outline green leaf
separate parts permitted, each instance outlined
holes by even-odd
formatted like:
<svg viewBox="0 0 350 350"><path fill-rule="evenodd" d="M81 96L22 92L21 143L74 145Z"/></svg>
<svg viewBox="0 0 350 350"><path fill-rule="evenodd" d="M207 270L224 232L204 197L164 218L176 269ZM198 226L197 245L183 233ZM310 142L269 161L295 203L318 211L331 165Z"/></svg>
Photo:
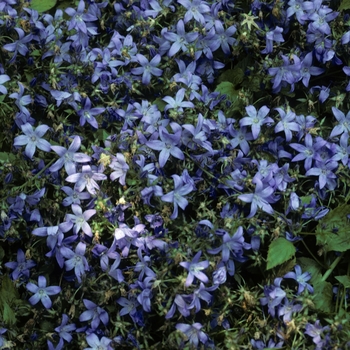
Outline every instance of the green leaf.
<svg viewBox="0 0 350 350"><path fill-rule="evenodd" d="M317 245L322 246L325 252L334 251L344 252L350 248L349 222L348 221L347 215L350 214L350 205L345 205L338 206L338 207L331 211L321 220L319 222L316 228L316 233Z"/></svg>
<svg viewBox="0 0 350 350"><path fill-rule="evenodd" d="M153 101L153 104L157 106L160 112L164 112L164 109L167 103L160 98L159 97Z"/></svg>
<svg viewBox="0 0 350 350"><path fill-rule="evenodd" d="M57 0L31 0L30 4L30 8L39 12L45 12L55 7Z"/></svg>
<svg viewBox="0 0 350 350"><path fill-rule="evenodd" d="M227 99L231 101L231 102L235 102L237 100L238 96L238 91L234 89L234 85L231 82L225 81L216 86L215 92L216 91L226 95Z"/></svg>
<svg viewBox="0 0 350 350"><path fill-rule="evenodd" d="M267 261L267 268L268 270L282 264L287 261L293 257L296 251L296 249L292 243L286 239L282 237L279 237L279 238L275 240L270 244L268 252Z"/></svg>
<svg viewBox="0 0 350 350"><path fill-rule="evenodd" d="M217 81L220 83L223 82L229 82L233 84L235 86L239 84L243 81L244 77L244 73L242 69L238 67L233 68L235 69L230 69L225 71L219 76Z"/></svg>
<svg viewBox="0 0 350 350"><path fill-rule="evenodd" d="M16 323L16 319L15 314L11 307L7 304L9 303L4 302L3 305L3 319L5 323L6 324L10 326L14 325Z"/></svg>
<svg viewBox="0 0 350 350"><path fill-rule="evenodd" d="M319 280L313 285L314 291L314 297L313 301L316 309L321 312L326 313L332 313L334 308L333 301L333 295L332 284L328 282Z"/></svg>
<svg viewBox="0 0 350 350"><path fill-rule="evenodd" d="M97 136L98 140L103 141L103 142L110 136L106 131L102 129L98 129L96 133L97 133Z"/></svg>
<svg viewBox="0 0 350 350"><path fill-rule="evenodd" d="M340 5L338 9L338 11L345 10L346 10L350 9L350 0L342 0Z"/></svg>
<svg viewBox="0 0 350 350"><path fill-rule="evenodd" d="M335 277L344 287L345 288L350 288L350 277L346 275L342 275L344 276L335 276Z"/></svg>
<svg viewBox="0 0 350 350"><path fill-rule="evenodd" d="M15 161L16 158L14 154L5 152L0 152L0 163L9 163Z"/></svg>

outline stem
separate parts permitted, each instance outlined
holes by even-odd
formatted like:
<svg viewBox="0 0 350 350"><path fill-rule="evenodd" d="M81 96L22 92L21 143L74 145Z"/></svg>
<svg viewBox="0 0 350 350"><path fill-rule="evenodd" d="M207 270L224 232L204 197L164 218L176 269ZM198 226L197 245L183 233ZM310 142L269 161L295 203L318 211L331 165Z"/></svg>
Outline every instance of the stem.
<svg viewBox="0 0 350 350"><path fill-rule="evenodd" d="M320 266L325 267L324 264L319 261L310 250L304 241L303 239L302 241L301 241L309 253L313 258Z"/></svg>
<svg viewBox="0 0 350 350"><path fill-rule="evenodd" d="M326 281L326 280L333 271L340 261L344 255L345 252L342 252L342 254L336 258L329 268L323 276L321 280L322 281Z"/></svg>

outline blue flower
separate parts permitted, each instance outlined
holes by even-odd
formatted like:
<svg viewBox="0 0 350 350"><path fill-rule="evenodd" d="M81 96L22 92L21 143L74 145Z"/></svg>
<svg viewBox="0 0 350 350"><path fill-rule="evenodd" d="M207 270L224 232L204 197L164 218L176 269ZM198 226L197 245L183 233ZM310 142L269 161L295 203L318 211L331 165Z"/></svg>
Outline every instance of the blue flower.
<svg viewBox="0 0 350 350"><path fill-rule="evenodd" d="M283 276L285 277L283 278L290 278L295 280L298 284L298 289L297 294L301 294L304 290L305 288L311 293L313 293L313 288L310 284L306 283L311 279L311 273L307 272L302 273L301 267L297 264L295 267L295 272L289 272Z"/></svg>
<svg viewBox="0 0 350 350"><path fill-rule="evenodd" d="M102 337L100 340L98 337L95 333L90 333L92 334L87 335L86 340L88 344L91 347L83 349L86 350L110 350L114 349L110 346L110 344L112 341L112 340L106 337Z"/></svg>
<svg viewBox="0 0 350 350"><path fill-rule="evenodd" d="M33 305L37 304L40 300L46 309L47 309L51 308L52 304L52 302L49 296L54 295L55 295L61 292L61 288L58 286L54 286L46 287L47 281L46 283L46 278L43 276L39 276L38 279L38 286L32 283L27 283L26 287L30 292L35 293L29 300L29 302Z"/></svg>
<svg viewBox="0 0 350 350"><path fill-rule="evenodd" d="M108 313L103 309L101 308L91 301L87 299L83 299L83 302L87 310L82 313L79 318L79 321L83 322L86 321L91 320L91 328L96 331L101 321L106 327L110 319L109 318Z"/></svg>
<svg viewBox="0 0 350 350"><path fill-rule="evenodd" d="M193 344L197 349L200 341L204 344L208 341L208 337L201 329L203 326L199 323L194 323L191 325L186 324L182 323L178 323L177 325L176 323L176 329L180 331L186 335L190 344Z"/></svg>
<svg viewBox="0 0 350 350"><path fill-rule="evenodd" d="M42 138L42 137L46 132L49 128L49 126L43 124L43 125L38 126L34 131L32 126L28 123L23 124L25 125L21 125L22 132L26 135L21 135L16 137L14 141L14 146L16 147L26 145L25 153L31 160L35 152L36 147L46 152L50 152L51 146L49 142Z"/></svg>
<svg viewBox="0 0 350 350"><path fill-rule="evenodd" d="M66 340L67 342L71 342L72 338L72 335L69 333L76 329L76 325L74 324L67 324L69 320L68 316L65 314L63 314L62 317L61 325L60 326L55 328L55 331L60 334L59 335L60 338Z"/></svg>
<svg viewBox="0 0 350 350"><path fill-rule="evenodd" d="M131 69L131 73L137 75L142 75L142 83L146 85L149 85L151 81L151 75L153 75L159 77L162 75L163 70L156 67L159 65L159 64L161 60L161 56L158 54L153 57L151 61L150 61L144 56L140 54L137 54L136 57L137 61L140 63L142 67L139 67Z"/></svg>
<svg viewBox="0 0 350 350"><path fill-rule="evenodd" d="M201 271L204 270L209 266L209 262L210 261L206 260L199 262L200 257L203 251L199 251L194 257L191 262L180 262L181 266L188 270L188 275L186 279L185 286L187 287L191 285L192 284L195 277L201 281L205 283L208 283L209 281L208 277Z"/></svg>

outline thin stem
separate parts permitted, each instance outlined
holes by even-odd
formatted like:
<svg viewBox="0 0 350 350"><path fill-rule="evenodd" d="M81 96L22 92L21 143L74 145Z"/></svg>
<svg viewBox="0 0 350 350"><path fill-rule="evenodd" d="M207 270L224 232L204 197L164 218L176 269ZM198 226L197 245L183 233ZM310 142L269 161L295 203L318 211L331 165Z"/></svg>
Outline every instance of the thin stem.
<svg viewBox="0 0 350 350"><path fill-rule="evenodd" d="M310 250L304 241L305 240L300 241L302 242L305 248L306 248L309 253L313 258L320 266L325 267L325 265L318 260Z"/></svg>
<svg viewBox="0 0 350 350"><path fill-rule="evenodd" d="M340 261L344 255L345 252L342 252L342 254L336 258L329 268L323 276L321 280L322 281L326 281L329 276L333 271Z"/></svg>

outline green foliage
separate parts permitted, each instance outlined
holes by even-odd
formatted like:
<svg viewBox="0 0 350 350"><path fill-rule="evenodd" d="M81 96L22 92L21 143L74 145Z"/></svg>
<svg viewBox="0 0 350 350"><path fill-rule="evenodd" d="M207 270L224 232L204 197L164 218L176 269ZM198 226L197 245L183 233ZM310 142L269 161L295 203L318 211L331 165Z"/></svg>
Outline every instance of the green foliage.
<svg viewBox="0 0 350 350"><path fill-rule="evenodd" d="M323 250L327 252L332 251L336 251L343 252L349 250L350 248L349 221L346 215L350 214L350 205L345 204L337 207L329 212L327 216L320 221L317 226L316 231L317 244L323 247Z"/></svg>
<svg viewBox="0 0 350 350"><path fill-rule="evenodd" d="M338 11L347 10L349 10L350 8L350 0L342 0L340 6L338 7Z"/></svg>
<svg viewBox="0 0 350 350"><path fill-rule="evenodd" d="M335 279L339 281L344 287L345 288L350 288L350 277L347 275L343 275L345 276L335 276Z"/></svg>
<svg viewBox="0 0 350 350"><path fill-rule="evenodd" d="M39 12L45 12L55 7L57 2L57 0L31 0L30 4L30 8Z"/></svg>
<svg viewBox="0 0 350 350"><path fill-rule="evenodd" d="M10 326L16 324L16 319L14 307L17 301L15 300L19 298L18 292L13 283L8 275L3 275L1 280L0 299L0 306L1 318L4 322Z"/></svg>
<svg viewBox="0 0 350 350"><path fill-rule="evenodd" d="M313 301L317 310L322 313L326 313L328 314L333 313L334 309L332 284L329 282L319 280L313 285L314 291L314 296Z"/></svg>
<svg viewBox="0 0 350 350"><path fill-rule="evenodd" d="M267 262L267 270L271 269L277 266L282 264L290 259L295 255L295 250L296 252L295 246L289 241L282 237L280 237L270 243L268 251Z"/></svg>
<svg viewBox="0 0 350 350"><path fill-rule="evenodd" d="M215 91L219 92L224 95L226 95L227 99L231 101L231 102L235 102L238 98L238 90L235 90L234 85L234 84L228 81L224 81L217 85Z"/></svg>

